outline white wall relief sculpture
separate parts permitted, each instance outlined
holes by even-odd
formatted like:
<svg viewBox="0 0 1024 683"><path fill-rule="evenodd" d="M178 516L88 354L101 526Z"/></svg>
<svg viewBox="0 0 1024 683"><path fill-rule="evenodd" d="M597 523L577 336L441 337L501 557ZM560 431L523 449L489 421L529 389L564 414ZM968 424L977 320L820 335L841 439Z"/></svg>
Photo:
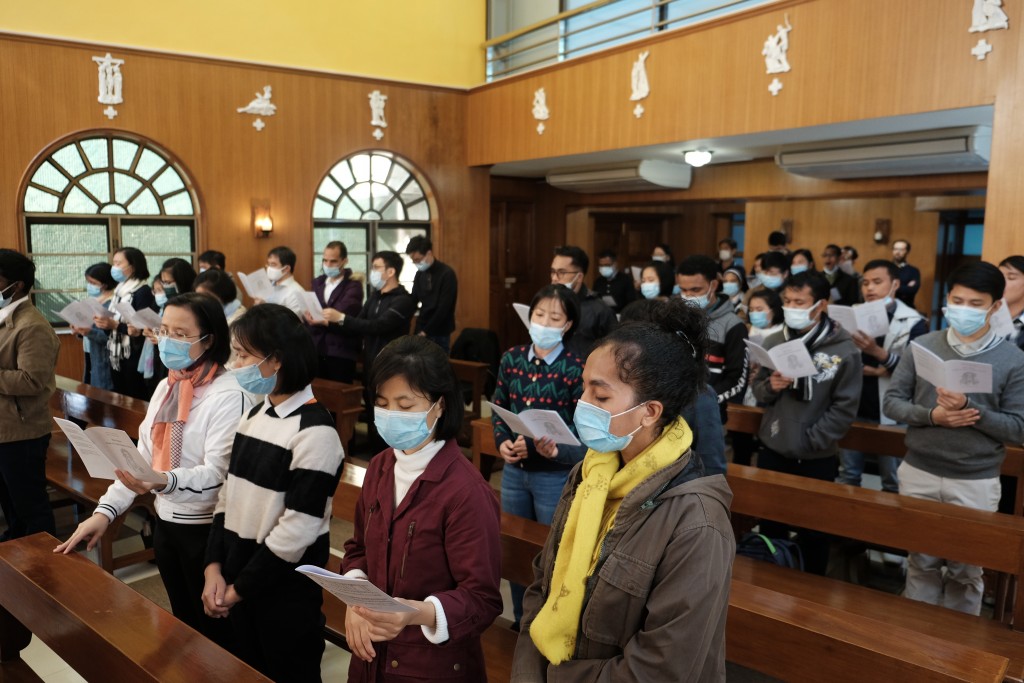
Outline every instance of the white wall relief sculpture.
<svg viewBox="0 0 1024 683"><path fill-rule="evenodd" d="M550 114L546 102L546 95L544 87L537 89L534 94L532 110L533 116L538 122L537 129L538 134L543 134L545 127L544 122L550 118Z"/></svg>
<svg viewBox="0 0 1024 683"><path fill-rule="evenodd" d="M1002 0L974 0L972 12L972 24L968 32L983 32L1008 28L1008 16L1002 8Z"/></svg>
<svg viewBox="0 0 1024 683"><path fill-rule="evenodd" d="M789 45L788 34L793 29L786 14L784 25L777 25L777 31L766 39L761 52L765 59L766 73L771 74L785 73L790 71L790 67L787 54Z"/></svg>
<svg viewBox="0 0 1024 683"><path fill-rule="evenodd" d="M634 116L639 119L643 114L645 110L639 101L645 99L650 93L649 81L647 75L645 62L649 55L649 51L645 51L640 53L632 68L631 75L631 92L630 101L635 101L637 104L633 111Z"/></svg>
<svg viewBox="0 0 1024 683"><path fill-rule="evenodd" d="M265 116L272 116L276 114L276 105L272 103L272 88L269 84L263 87L263 93L257 92L254 99L244 107L237 108L237 113L244 113L258 116L252 123L253 127L258 131L262 131L266 124L260 117Z"/></svg>
<svg viewBox="0 0 1024 683"><path fill-rule="evenodd" d="M98 102L109 106L102 112L111 120L119 114L113 105L123 103L123 78L120 68L124 63L124 59L114 59L109 52L102 57L93 56L92 60L98 65Z"/></svg>
<svg viewBox="0 0 1024 683"><path fill-rule="evenodd" d="M378 90L373 90L368 96L371 113L371 120L370 125L375 127L373 135L378 141L382 139L384 135L383 129L388 125L385 118L385 108L388 96L384 95Z"/></svg>

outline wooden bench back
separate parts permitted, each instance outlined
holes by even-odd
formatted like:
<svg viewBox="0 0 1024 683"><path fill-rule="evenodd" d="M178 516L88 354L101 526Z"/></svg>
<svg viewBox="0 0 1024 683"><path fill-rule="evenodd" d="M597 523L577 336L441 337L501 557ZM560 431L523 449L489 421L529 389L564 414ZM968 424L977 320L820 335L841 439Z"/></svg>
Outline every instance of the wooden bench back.
<svg viewBox="0 0 1024 683"><path fill-rule="evenodd" d="M57 388L51 398L51 408L69 419L81 421L90 426L102 426L124 430L133 438L137 438L139 429L148 408L148 402L111 391L102 389L64 377L56 376Z"/></svg>
<svg viewBox="0 0 1024 683"><path fill-rule="evenodd" d="M320 378L315 378L311 384L314 395L318 401L329 411L335 415L336 427L343 446L347 447L352 438L357 420L362 410L362 401L363 387L359 385L348 384Z"/></svg>

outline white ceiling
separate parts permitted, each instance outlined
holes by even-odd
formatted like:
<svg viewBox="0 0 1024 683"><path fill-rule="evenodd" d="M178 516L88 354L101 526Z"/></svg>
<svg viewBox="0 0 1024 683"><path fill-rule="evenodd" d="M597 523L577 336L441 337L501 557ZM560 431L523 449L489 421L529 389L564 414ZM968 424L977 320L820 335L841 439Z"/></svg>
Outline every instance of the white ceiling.
<svg viewBox="0 0 1024 683"><path fill-rule="evenodd" d="M552 169L585 167L644 159L656 159L682 163L682 152L703 147L713 152L712 164L739 162L762 158L772 158L785 145L842 140L900 133L979 125L993 125L993 106L987 105L909 115L864 120L742 135L692 140L590 153L497 164L492 167L491 174L497 176L528 177L543 177Z"/></svg>

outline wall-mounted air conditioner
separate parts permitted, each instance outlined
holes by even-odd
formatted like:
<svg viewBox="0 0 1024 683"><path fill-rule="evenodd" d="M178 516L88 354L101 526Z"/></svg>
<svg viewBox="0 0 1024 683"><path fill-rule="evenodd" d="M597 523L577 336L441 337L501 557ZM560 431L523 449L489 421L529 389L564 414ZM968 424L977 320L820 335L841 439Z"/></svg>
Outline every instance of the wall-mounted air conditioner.
<svg viewBox="0 0 1024 683"><path fill-rule="evenodd" d="M657 160L643 160L602 166L570 169L554 169L547 174L546 179L551 186L570 191L584 193L643 191L671 189L689 189L692 177L692 169L688 164Z"/></svg>
<svg viewBox="0 0 1024 683"><path fill-rule="evenodd" d="M835 141L813 144L786 146L776 156L776 162L780 168L790 173L824 179L847 179L988 171L991 143L991 127L977 126Z"/></svg>

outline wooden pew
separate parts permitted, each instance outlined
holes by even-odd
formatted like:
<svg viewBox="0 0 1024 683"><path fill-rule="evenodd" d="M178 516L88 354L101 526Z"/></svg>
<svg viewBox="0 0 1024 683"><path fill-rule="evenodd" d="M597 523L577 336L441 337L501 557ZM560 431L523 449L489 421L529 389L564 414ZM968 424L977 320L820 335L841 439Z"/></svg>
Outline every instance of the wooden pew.
<svg viewBox="0 0 1024 683"><path fill-rule="evenodd" d="M21 624L20 637L29 632L33 633L84 678L94 681L162 681L178 683L193 683L231 681L269 681L265 677L80 555L64 556L51 553L59 541L48 534L41 533L0 544L0 606ZM0 620L0 626L11 627L11 620Z"/></svg>
<svg viewBox="0 0 1024 683"><path fill-rule="evenodd" d="M312 389L317 400L329 411L335 415L336 427L342 443L347 452L353 436L358 418L362 411L362 397L363 387L359 385L347 384L320 378L315 378L312 383Z"/></svg>
<svg viewBox="0 0 1024 683"><path fill-rule="evenodd" d="M149 407L147 402L58 376L56 389L50 402L52 412L59 416L90 426L100 426L122 429L135 437ZM90 477L80 458L73 456L73 449L58 428L52 435L46 463L47 483L91 513L112 482ZM129 513L133 510L144 510L155 517L154 494L136 497L129 510L115 519L101 538L99 546L100 566L108 572L155 558L153 550L149 548L114 557L113 546Z"/></svg>
<svg viewBox="0 0 1024 683"><path fill-rule="evenodd" d="M525 585L533 582L532 560L543 546L548 534L548 526L502 512L501 522L502 578ZM509 680L511 675L511 661L518 633L494 623L483 634L482 643L489 681L493 683ZM347 462L338 489L333 500L333 513L336 517L353 523L355 509L365 474L365 468ZM345 605L332 595L324 591L324 612L326 616L325 636L329 641L347 649L344 632L345 618ZM341 559L332 555L328 568L334 571L340 571Z"/></svg>
<svg viewBox="0 0 1024 683"><path fill-rule="evenodd" d="M473 438L471 423L482 416L482 404L484 391L490 366L484 363L452 359L448 360L460 384L464 387L469 386L472 392L470 406L465 412L461 430L457 438L459 444L465 447L471 447ZM490 472L484 473L484 478L488 480Z"/></svg>

